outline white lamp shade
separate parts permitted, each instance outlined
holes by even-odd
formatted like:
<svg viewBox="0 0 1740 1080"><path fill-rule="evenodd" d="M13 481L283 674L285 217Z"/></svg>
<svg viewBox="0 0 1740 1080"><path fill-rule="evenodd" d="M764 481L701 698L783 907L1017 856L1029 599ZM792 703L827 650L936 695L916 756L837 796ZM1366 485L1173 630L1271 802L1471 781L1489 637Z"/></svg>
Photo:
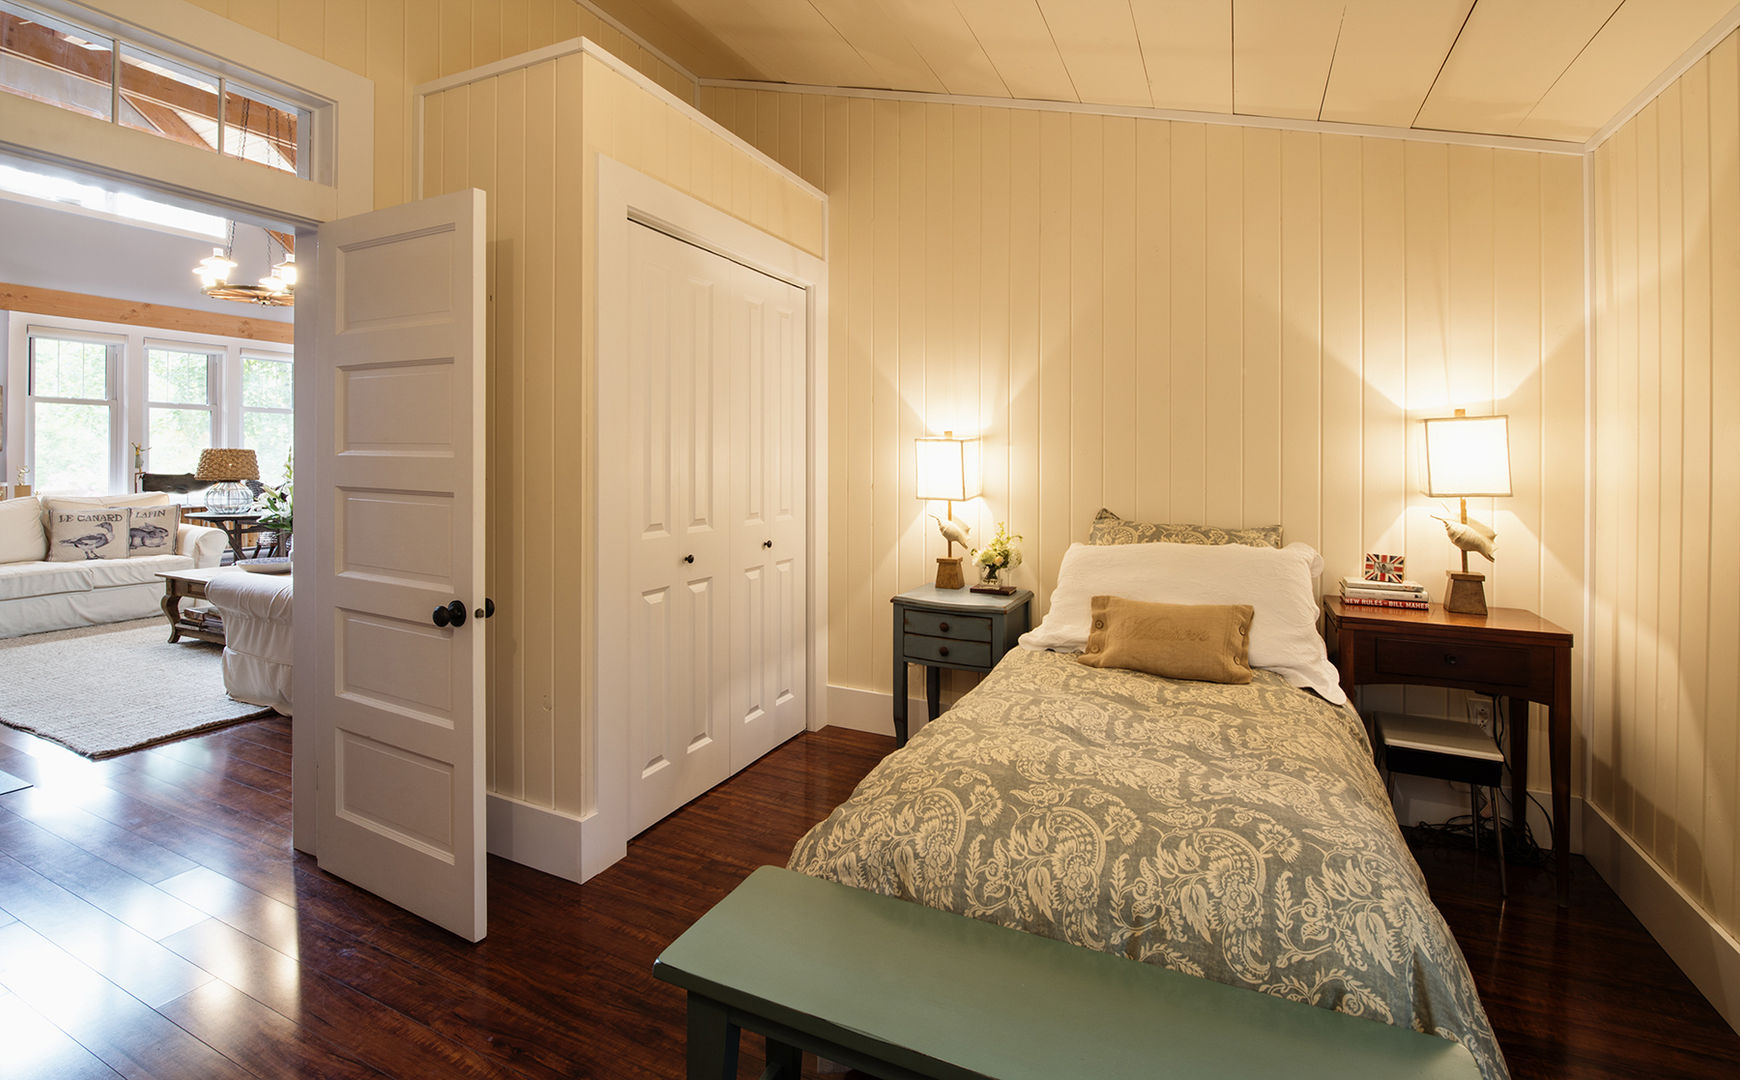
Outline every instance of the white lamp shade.
<svg viewBox="0 0 1740 1080"><path fill-rule="evenodd" d="M1427 493L1434 497L1506 497L1512 495L1508 447L1508 416L1454 417L1425 420L1426 445Z"/></svg>
<svg viewBox="0 0 1740 1080"><path fill-rule="evenodd" d="M980 493L980 440L976 438L954 438L950 432L941 437L919 437L916 441L916 497L922 500L946 500L961 501L977 497Z"/></svg>

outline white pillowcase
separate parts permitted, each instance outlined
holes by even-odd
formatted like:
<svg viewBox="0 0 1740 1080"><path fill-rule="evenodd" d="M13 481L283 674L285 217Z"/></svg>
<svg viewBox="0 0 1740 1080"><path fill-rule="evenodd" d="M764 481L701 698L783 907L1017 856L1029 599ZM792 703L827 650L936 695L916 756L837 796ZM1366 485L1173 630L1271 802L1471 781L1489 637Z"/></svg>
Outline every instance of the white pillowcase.
<svg viewBox="0 0 1740 1080"><path fill-rule="evenodd" d="M1321 556L1307 544L1293 543L1279 550L1241 545L1208 545L1161 543L1098 546L1073 543L1063 560L1049 610L1040 626L1022 636L1019 644L1033 650L1079 651L1085 647L1091 628L1091 601L1098 594L1141 601L1180 604L1250 604L1254 610L1249 647L1250 665L1275 671L1293 685L1312 689L1336 705L1347 701L1316 625L1319 605L1314 582L1324 566Z"/></svg>

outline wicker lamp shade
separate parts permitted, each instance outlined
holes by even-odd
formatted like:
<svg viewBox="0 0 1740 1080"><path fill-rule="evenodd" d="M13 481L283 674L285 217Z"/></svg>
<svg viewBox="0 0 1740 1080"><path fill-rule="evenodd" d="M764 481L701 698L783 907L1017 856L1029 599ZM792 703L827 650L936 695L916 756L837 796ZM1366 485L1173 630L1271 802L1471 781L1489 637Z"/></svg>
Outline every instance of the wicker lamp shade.
<svg viewBox="0 0 1740 1080"><path fill-rule="evenodd" d="M203 481L221 482L260 479L256 454L252 449L220 449L206 449L201 452L196 469L196 479Z"/></svg>

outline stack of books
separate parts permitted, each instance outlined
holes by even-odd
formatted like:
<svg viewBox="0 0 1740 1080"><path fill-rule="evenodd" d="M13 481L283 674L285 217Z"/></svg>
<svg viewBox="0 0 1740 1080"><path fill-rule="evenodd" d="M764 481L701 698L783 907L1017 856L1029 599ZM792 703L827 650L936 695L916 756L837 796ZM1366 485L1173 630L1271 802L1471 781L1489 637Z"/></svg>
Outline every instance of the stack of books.
<svg viewBox="0 0 1740 1080"><path fill-rule="evenodd" d="M1429 596L1424 586L1412 581L1393 583L1366 580L1362 578L1346 577L1341 582L1341 598L1345 604L1353 605L1425 610L1429 608Z"/></svg>

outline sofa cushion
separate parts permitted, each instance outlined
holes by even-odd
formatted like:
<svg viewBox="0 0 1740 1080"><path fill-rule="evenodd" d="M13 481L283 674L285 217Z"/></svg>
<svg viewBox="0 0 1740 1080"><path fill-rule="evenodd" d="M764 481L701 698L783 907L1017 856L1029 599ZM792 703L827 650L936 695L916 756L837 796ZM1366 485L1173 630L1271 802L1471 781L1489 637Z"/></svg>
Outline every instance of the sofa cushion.
<svg viewBox="0 0 1740 1080"><path fill-rule="evenodd" d="M88 592L92 587L92 578L86 562L59 562L38 561L0 564L0 601L78 592Z"/></svg>
<svg viewBox="0 0 1740 1080"><path fill-rule="evenodd" d="M168 555L142 556L119 560L94 561L88 564L92 588L99 589L151 583L161 584L155 576L160 572L193 569L194 560L185 556L170 554Z"/></svg>
<svg viewBox="0 0 1740 1080"><path fill-rule="evenodd" d="M49 511L49 558L51 562L125 559L127 554L128 510L124 508L87 508L74 506L64 507L57 506Z"/></svg>
<svg viewBox="0 0 1740 1080"><path fill-rule="evenodd" d="M136 558L175 553L177 549L177 533L180 511L179 506L128 507L129 519L128 558Z"/></svg>
<svg viewBox="0 0 1740 1080"><path fill-rule="evenodd" d="M39 561L47 558L47 536L43 521L40 500L33 496L0 501L0 564Z"/></svg>

